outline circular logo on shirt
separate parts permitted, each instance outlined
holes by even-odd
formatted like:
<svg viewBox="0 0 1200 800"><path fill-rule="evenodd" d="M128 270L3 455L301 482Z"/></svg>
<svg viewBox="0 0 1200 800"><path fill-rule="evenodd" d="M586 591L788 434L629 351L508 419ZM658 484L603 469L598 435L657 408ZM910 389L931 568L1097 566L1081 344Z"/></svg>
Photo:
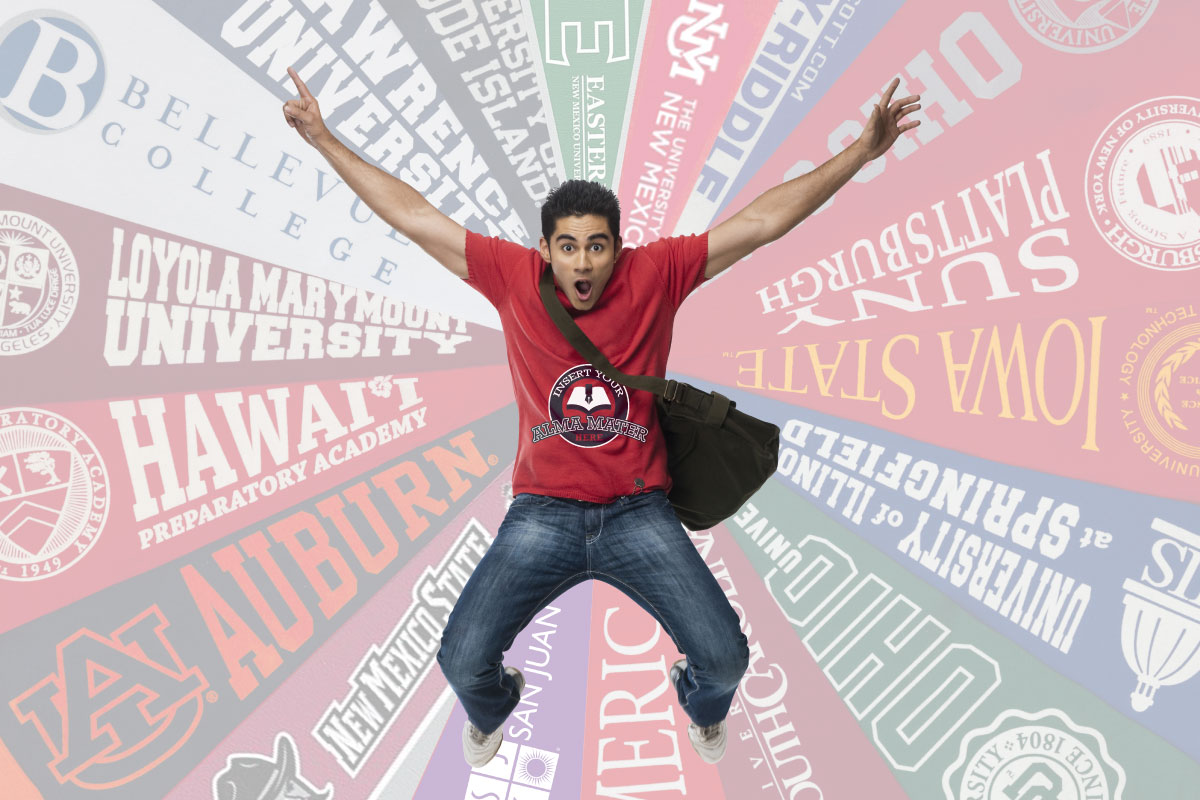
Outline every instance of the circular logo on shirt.
<svg viewBox="0 0 1200 800"><path fill-rule="evenodd" d="M1167 271L1194 269L1200 262L1200 99L1174 95L1145 101L1121 113L1098 138L1089 159L1086 184L1090 215L1106 242L1124 257L1142 266Z"/></svg>
<svg viewBox="0 0 1200 800"><path fill-rule="evenodd" d="M591 364L580 364L565 370L554 383L548 399L548 411L549 421L533 428L533 442L557 435L578 447L600 447L622 434L644 442L648 431L645 427L629 421L630 408L628 390L622 384L611 382Z"/></svg>

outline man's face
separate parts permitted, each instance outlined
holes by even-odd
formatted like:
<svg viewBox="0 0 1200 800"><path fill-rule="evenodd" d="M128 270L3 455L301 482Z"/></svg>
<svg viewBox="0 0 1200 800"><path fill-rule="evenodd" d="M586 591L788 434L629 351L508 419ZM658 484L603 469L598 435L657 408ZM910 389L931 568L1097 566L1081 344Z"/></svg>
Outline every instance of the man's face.
<svg viewBox="0 0 1200 800"><path fill-rule="evenodd" d="M614 238L606 218L600 215L591 215L565 217L558 219L550 241L541 236L540 247L543 258L550 262L555 279L566 295L574 309L588 310L594 307L611 276L621 245L620 237Z"/></svg>

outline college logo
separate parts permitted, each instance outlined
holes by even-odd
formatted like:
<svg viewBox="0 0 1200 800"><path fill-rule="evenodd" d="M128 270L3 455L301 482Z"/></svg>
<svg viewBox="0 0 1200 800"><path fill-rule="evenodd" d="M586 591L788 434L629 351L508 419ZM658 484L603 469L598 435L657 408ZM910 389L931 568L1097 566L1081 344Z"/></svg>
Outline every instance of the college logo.
<svg viewBox="0 0 1200 800"><path fill-rule="evenodd" d="M491 797L506 800L550 800L553 781L559 758L559 753L504 741L493 759L487 765L475 769L470 775L464 800L486 800Z"/></svg>
<svg viewBox="0 0 1200 800"><path fill-rule="evenodd" d="M313 728L311 733L336 759L339 766L353 778L358 775L434 667L443 629L467 579L488 549L492 536L473 516L438 564L425 567L412 589L413 602L404 611L390 633L371 644L349 677L350 692L330 703ZM367 725L361 720L361 710L366 707L377 709Z"/></svg>
<svg viewBox="0 0 1200 800"><path fill-rule="evenodd" d="M72 317L78 302L79 278L74 254L61 235L51 226L34 216L15 211L0 211L0 356L29 353L46 345L60 333Z"/></svg>
<svg viewBox="0 0 1200 800"><path fill-rule="evenodd" d="M569 368L556 380L549 396L548 411L550 421L534 427L532 431L532 442L537 442L555 435L561 436L571 444L582 447L599 447L621 434L645 443L648 428L629 421L629 396L624 386L610 381L589 363Z"/></svg>
<svg viewBox="0 0 1200 800"><path fill-rule="evenodd" d="M1153 705L1156 692L1162 687L1184 683L1200 672L1200 589L1194 580L1200 560L1200 532L1193 532L1156 517L1150 526L1160 536L1150 548L1152 564L1144 567L1138 578L1124 580L1124 612L1121 624L1121 644L1126 663L1138 678L1130 697L1131 707L1140 713Z"/></svg>
<svg viewBox="0 0 1200 800"><path fill-rule="evenodd" d="M226 767L213 778L213 800L333 800L333 791L328 781L323 789L318 790L308 781L300 775L300 764L294 740L287 732L280 732L275 739L273 759L259 754L238 753L228 757Z"/></svg>
<svg viewBox="0 0 1200 800"><path fill-rule="evenodd" d="M1121 367L1119 405L1124 430L1144 456L1168 472L1191 477L1200 476L1200 326L1194 305L1187 305L1161 313L1155 308L1145 327L1128 346Z"/></svg>
<svg viewBox="0 0 1200 800"><path fill-rule="evenodd" d="M629 0L593 0L589 3L579 3L574 0L541 0L544 4L545 63L566 66L570 65L569 54L601 54L602 44L607 43L607 64L628 60L631 53ZM590 29L590 37L585 37L584 28Z"/></svg>
<svg viewBox="0 0 1200 800"><path fill-rule="evenodd" d="M712 4L698 0L690 0L687 12L698 16L682 15L676 18L670 27L667 40L667 49L673 59L670 68L670 78L685 77L701 85L706 72L716 72L719 56L713 53L717 39L725 40L729 27L729 22L718 22L724 10L724 4Z"/></svg>
<svg viewBox="0 0 1200 800"><path fill-rule="evenodd" d="M1038 40L1057 50L1074 53L1087 53L1105 50L1116 46L1128 39L1142 27L1155 9L1158 0L1009 0L1013 11L1025 29Z"/></svg>
<svg viewBox="0 0 1200 800"><path fill-rule="evenodd" d="M103 530L109 507L108 478L104 463L92 442L70 422L55 413L31 408L0 409L0 579L31 580L52 576L73 565L90 550Z"/></svg>
<svg viewBox="0 0 1200 800"><path fill-rule="evenodd" d="M47 765L58 782L86 789L107 789L127 784L152 770L180 749L198 728L203 708L202 693L209 685L197 667L186 668L165 634L169 623L156 605L106 636L83 628L57 645L57 670L9 703L20 722L36 727L52 757Z"/></svg>
<svg viewBox="0 0 1200 800"><path fill-rule="evenodd" d="M1118 116L1099 137L1089 157L1085 186L1091 218L1107 243L1125 258L1143 266L1167 271L1193 269L1200 263L1200 98L1176 96L1157 98L1135 105Z"/></svg>
<svg viewBox="0 0 1200 800"><path fill-rule="evenodd" d="M1110 757L1105 740L1097 730L1075 724L1061 709L1048 709L1034 715L1014 710L1003 712L989 728L973 731L963 739L957 759L942 776L947 800L970 798L988 800L1121 800L1125 779L1123 768Z"/></svg>
<svg viewBox="0 0 1200 800"><path fill-rule="evenodd" d="M95 36L78 21L58 12L36 11L19 16L0 27L0 111L11 121L24 129L39 133L56 132L69 128L84 119L96 106L103 90L105 75L104 61Z"/></svg>

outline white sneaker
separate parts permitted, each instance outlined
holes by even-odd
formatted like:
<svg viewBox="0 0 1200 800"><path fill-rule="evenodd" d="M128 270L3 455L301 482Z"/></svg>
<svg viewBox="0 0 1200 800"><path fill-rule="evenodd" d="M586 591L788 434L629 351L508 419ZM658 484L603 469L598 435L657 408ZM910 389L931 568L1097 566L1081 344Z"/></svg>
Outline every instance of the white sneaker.
<svg viewBox="0 0 1200 800"><path fill-rule="evenodd" d="M462 738L464 758L471 767L477 768L486 765L497 753L503 741L503 724L491 733L487 734L481 731L468 720L464 725ZM505 672L512 676L516 682L518 694L522 692L525 684L525 680L520 670L514 667L506 667Z"/></svg>
<svg viewBox="0 0 1200 800"><path fill-rule="evenodd" d="M690 740L694 749L704 762L712 764L717 763L724 755L727 743L727 723L723 720L712 725L701 727L694 723L689 723L688 732ZM676 685L687 669L686 659L680 659L671 666L669 673L670 681Z"/></svg>
<svg viewBox="0 0 1200 800"><path fill-rule="evenodd" d="M693 747L702 760L710 764L714 764L721 760L726 750L727 738L727 726L724 719L712 725L701 727L693 723L689 723L688 734Z"/></svg>

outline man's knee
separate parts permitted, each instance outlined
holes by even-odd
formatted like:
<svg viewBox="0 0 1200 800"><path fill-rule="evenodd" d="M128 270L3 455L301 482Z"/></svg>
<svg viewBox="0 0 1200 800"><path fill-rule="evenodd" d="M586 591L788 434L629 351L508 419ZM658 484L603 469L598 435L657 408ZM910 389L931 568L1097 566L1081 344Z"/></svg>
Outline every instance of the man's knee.
<svg viewBox="0 0 1200 800"><path fill-rule="evenodd" d="M706 671L710 680L720 685L737 685L748 669L749 663L749 650L746 637L739 631L735 637L726 640L727 645L715 653L709 660Z"/></svg>
<svg viewBox="0 0 1200 800"><path fill-rule="evenodd" d="M448 682L452 686L467 686L477 683L485 676L487 665L481 649L466 643L461 636L457 635L448 627L443 633L436 657L437 662Z"/></svg>
<svg viewBox="0 0 1200 800"><path fill-rule="evenodd" d="M735 641L734 655L730 665L732 682L739 682L748 670L749 664L749 651L747 639L743 634L739 633Z"/></svg>

